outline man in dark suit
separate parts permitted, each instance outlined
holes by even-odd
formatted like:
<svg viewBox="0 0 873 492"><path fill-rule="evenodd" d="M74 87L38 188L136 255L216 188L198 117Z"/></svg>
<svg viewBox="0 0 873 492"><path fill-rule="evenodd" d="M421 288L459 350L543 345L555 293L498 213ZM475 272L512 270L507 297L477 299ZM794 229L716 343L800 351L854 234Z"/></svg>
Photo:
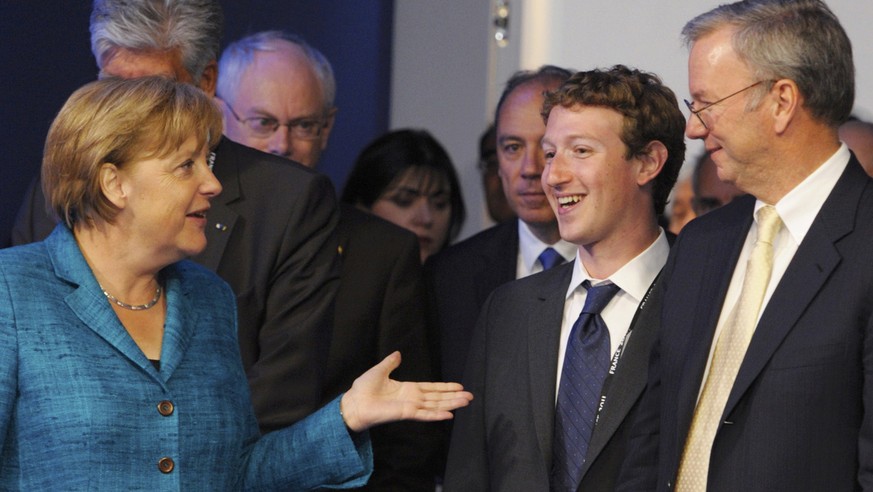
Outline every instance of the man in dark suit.
<svg viewBox="0 0 873 492"><path fill-rule="evenodd" d="M224 190L213 202L208 215L206 250L193 259L215 271L230 284L236 294L239 312L239 338L243 362L251 385L253 405L263 432L290 425L316 410L321 405L335 294L339 286L339 264L334 233L338 219L335 195L329 179L301 165L250 149L224 138L215 150L214 171ZM223 20L218 2L183 0L173 2L96 0L91 19L92 47L102 76L132 77L163 74L195 85L214 96L217 77L217 59ZM54 220L47 215L39 183L32 185L16 221L13 236L15 245L42 239L54 228Z"/></svg>
<svg viewBox="0 0 873 492"><path fill-rule="evenodd" d="M654 345L647 390L632 435L632 451L622 469L621 490L797 491L802 490L873 490L873 317L873 262L869 259L873 225L873 183L838 136L838 127L849 115L854 101L854 71L850 42L840 23L824 3L816 0L781 1L759 0L723 5L686 23L683 34L689 47L690 115L685 134L703 140L718 168L718 175L749 194L688 224L675 244L663 275L664 294L661 332Z"/></svg>
<svg viewBox="0 0 873 492"><path fill-rule="evenodd" d="M327 365L324 400L329 401L348 389L357 376L396 350L402 352L404 364L393 373L394 377L407 380L433 380L435 376L427 349L424 312L425 296L418 242L413 233L351 206L341 206L337 234L342 260L340 285L335 304L334 322ZM234 141L316 168L327 145L337 110L334 104L335 82L331 65L324 55L299 37L278 31L267 31L253 34L232 43L224 50L219 63L218 100L225 117L225 134ZM374 450L374 471L366 490L418 490L432 492L434 488L434 456L438 442L438 424L404 423L389 424L371 431Z"/></svg>
<svg viewBox="0 0 873 492"><path fill-rule="evenodd" d="M475 398L468 409L457 412L446 475L446 490L556 490L611 491L627 448L627 432L645 385L649 349L656 332L660 302L656 281L669 252L667 235L657 222L684 159L684 119L674 95L656 76L618 65L611 69L577 73L546 97L542 112L547 124L542 143L546 164L541 178L551 206L557 216L561 237L578 246L576 261L499 287L487 300L477 323L464 380ZM598 356L576 358L580 345L594 336L576 321L584 316L595 289L615 289L598 316L605 339ZM578 368L577 362L593 364L597 358L605 378L591 382L582 403L589 411L573 421L579 435L566 426L567 401L573 404L573 385L587 370Z"/></svg>
<svg viewBox="0 0 873 492"><path fill-rule="evenodd" d="M519 219L501 223L449 248L429 261L426 268L430 305L430 329L435 332L434 338L439 340L441 377L455 382L461 378L476 318L487 296L499 285L544 270L537 257L548 247L555 249L565 261L573 257L576 246L561 240L554 214L546 199L540 179L543 167L542 149L540 145L545 129L540 112L545 91L553 90L571 75L570 71L552 66L545 66L536 71L522 71L515 74L508 81L496 108L497 155L499 163L499 172L508 203Z"/></svg>

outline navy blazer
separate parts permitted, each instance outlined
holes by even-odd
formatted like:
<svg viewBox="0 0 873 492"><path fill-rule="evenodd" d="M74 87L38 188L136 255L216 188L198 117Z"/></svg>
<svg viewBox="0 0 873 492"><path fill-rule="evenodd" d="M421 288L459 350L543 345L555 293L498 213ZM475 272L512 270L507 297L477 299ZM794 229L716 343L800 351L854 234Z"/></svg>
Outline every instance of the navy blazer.
<svg viewBox="0 0 873 492"><path fill-rule="evenodd" d="M222 193L211 201L206 232L208 246L192 260L215 272L231 286L236 294L239 313L239 340L243 365L249 379L254 407L263 432L290 425L316 410L322 402L335 296L339 285L339 263L335 233L338 215L334 190L326 177L297 163L244 146L223 137L216 149L214 172L223 188ZM53 229L56 223L45 211L45 199L36 180L28 190L12 232L13 244L23 244L44 239Z"/></svg>
<svg viewBox="0 0 873 492"><path fill-rule="evenodd" d="M475 330L463 383L476 397L467 408L457 410L451 441L445 484L445 491L548 491L552 460L558 356L564 303L574 267L572 262L507 284L497 289L485 304ZM609 397L592 434L579 490L611 492L627 449L630 428L647 380L648 355L657 330L660 310L660 290L654 288L633 322L633 336L629 338L609 389Z"/></svg>
<svg viewBox="0 0 873 492"><path fill-rule="evenodd" d="M873 254L873 182L853 157L819 212L762 313L731 392L712 446L708 483L709 492L732 491L873 490ZM755 197L747 196L691 222L683 230L671 252L662 280L665 287L660 338L654 344L647 388L633 432L631 451L623 467L619 491L672 490L691 422L718 319L734 269L752 221Z"/></svg>
<svg viewBox="0 0 873 492"><path fill-rule="evenodd" d="M171 265L162 270L167 306L160 370L156 370L121 324L102 293L70 230L59 225L46 241L0 251L0 437L0 490L297 490L326 485L360 486L371 472L371 454L366 433L351 439L339 413L337 400L293 427L259 437L236 337L236 310L232 290L212 273L187 260Z"/></svg>

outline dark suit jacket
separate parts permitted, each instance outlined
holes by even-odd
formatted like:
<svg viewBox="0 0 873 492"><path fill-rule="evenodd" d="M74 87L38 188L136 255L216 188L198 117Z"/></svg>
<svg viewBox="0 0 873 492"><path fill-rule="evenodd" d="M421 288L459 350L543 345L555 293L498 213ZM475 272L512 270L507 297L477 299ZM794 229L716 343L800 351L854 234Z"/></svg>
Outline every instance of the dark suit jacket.
<svg viewBox="0 0 873 492"><path fill-rule="evenodd" d="M343 259L340 285L336 300L335 321L328 362L325 401L329 401L348 389L356 378L395 350L400 350L403 360L401 366L391 375L394 379L410 381L434 381L435 377L426 343L425 314L425 292L417 238L413 233L347 204L342 204L337 234ZM370 430L373 446L374 472L365 490L418 490L434 492L435 459L439 443L439 423L398 422L379 426Z"/></svg>
<svg viewBox="0 0 873 492"><path fill-rule="evenodd" d="M464 381L465 388L475 394L470 406L456 412L445 485L446 492L463 491L548 491L552 463L557 359L565 296L572 276L573 264L568 263L498 288L484 306L475 331ZM591 439L579 491L611 491L626 450L628 430L646 382L649 349L656 333L661 295L656 287L639 313L611 384L607 401Z"/></svg>
<svg viewBox="0 0 873 492"><path fill-rule="evenodd" d="M299 164L245 147L223 137L216 150L215 174L224 189L211 203L206 233L208 246L194 260L212 270L230 284L236 295L239 313L239 338L242 358L252 391L252 399L261 429L269 431L294 423L317 409L322 400L324 371L327 359L334 298L339 285L339 262L334 234L338 217L334 189L327 178ZM53 220L46 214L40 186L33 186L20 211L12 234L15 244L40 240L54 228Z"/></svg>
<svg viewBox="0 0 873 492"><path fill-rule="evenodd" d="M515 279L519 247L518 222L514 219L487 229L449 248L429 259L426 265L426 276L428 284L429 316L429 326L434 344L441 377L445 381L461 381L475 322L486 299L499 286Z"/></svg>
<svg viewBox="0 0 873 492"><path fill-rule="evenodd" d="M713 443L708 482L708 491L762 491L873 490L873 261L873 182L853 158L818 214L764 310L738 374ZM752 224L753 197L743 197L686 225L672 251L663 275L664 296L661 335L654 345L648 387L633 434L631 450L621 476L622 491L671 490L689 429L719 314L747 232Z"/></svg>

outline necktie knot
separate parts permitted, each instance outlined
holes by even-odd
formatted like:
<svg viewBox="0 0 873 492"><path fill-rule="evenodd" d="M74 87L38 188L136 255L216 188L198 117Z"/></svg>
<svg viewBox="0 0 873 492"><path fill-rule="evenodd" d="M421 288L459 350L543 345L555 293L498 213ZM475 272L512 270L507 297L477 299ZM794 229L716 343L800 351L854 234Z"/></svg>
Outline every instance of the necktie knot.
<svg viewBox="0 0 873 492"><path fill-rule="evenodd" d="M757 219L758 242L762 242L773 245L772 244L782 224L782 222L775 207L768 205L761 208L757 213Z"/></svg>
<svg viewBox="0 0 873 492"><path fill-rule="evenodd" d="M555 435L551 487L551 491L564 491L577 490L600 405L604 381L609 371L611 349L609 329L599 313L619 290L617 285L610 283L594 287L587 279L582 285L588 290L583 311L571 329L563 362L555 415Z"/></svg>
<svg viewBox="0 0 873 492"><path fill-rule="evenodd" d="M564 262L564 258L554 249L550 247L544 249L541 254L537 258L543 268L543 270L547 270L559 264Z"/></svg>
<svg viewBox="0 0 873 492"><path fill-rule="evenodd" d="M587 294L583 308L581 313L594 314L598 314L603 310L613 297L617 294L620 289L615 283L602 284L594 287L589 280L585 280L581 285L587 290Z"/></svg>

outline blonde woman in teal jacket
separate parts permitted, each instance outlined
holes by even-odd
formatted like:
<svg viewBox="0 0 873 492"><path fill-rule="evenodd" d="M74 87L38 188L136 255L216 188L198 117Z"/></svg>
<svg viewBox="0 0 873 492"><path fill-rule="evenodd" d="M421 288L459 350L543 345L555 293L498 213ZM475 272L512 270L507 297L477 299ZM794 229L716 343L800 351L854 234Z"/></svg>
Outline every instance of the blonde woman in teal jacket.
<svg viewBox="0 0 873 492"><path fill-rule="evenodd" d="M398 419L439 420L451 417L450 410L466 404L472 396L453 383L400 383L387 377L401 360L396 352L360 377L349 391L294 426L260 436L238 350L235 298L230 288L213 273L183 259L202 250L209 202L222 188L209 169L208 151L221 135L221 116L206 95L193 87L154 77L134 80L106 80L90 83L72 95L49 130L43 166L43 181L48 201L62 222L44 242L0 251L0 490L305 490L322 487L344 488L364 485L373 467L367 427Z"/></svg>

